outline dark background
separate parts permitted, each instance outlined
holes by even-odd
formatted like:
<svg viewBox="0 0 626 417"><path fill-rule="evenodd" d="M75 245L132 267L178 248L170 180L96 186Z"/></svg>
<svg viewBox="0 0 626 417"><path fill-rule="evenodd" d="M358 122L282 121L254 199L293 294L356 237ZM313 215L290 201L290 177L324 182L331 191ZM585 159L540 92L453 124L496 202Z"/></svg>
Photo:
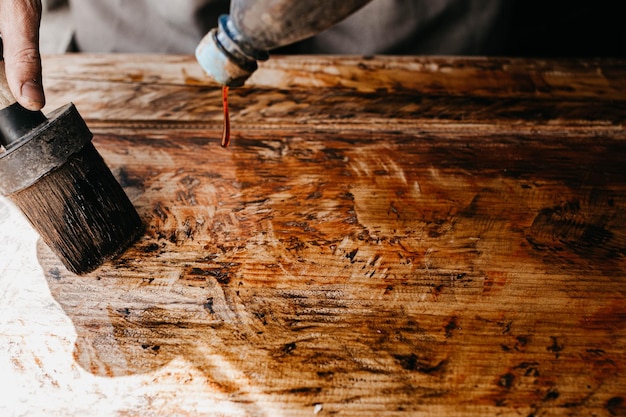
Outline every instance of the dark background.
<svg viewBox="0 0 626 417"><path fill-rule="evenodd" d="M619 0L612 1L552 0L516 0L509 29L504 54L514 56L561 57L626 57L626 14L622 10L625 4Z"/></svg>
<svg viewBox="0 0 626 417"><path fill-rule="evenodd" d="M487 46L479 55L557 58L566 57L614 57L621 58L626 57L626 14L621 10L626 4L620 0L499 0L509 3L512 9L510 15L501 22L503 29L502 38L494 39L493 45ZM302 53L300 45L306 45L307 40L274 50L273 53L290 54Z"/></svg>

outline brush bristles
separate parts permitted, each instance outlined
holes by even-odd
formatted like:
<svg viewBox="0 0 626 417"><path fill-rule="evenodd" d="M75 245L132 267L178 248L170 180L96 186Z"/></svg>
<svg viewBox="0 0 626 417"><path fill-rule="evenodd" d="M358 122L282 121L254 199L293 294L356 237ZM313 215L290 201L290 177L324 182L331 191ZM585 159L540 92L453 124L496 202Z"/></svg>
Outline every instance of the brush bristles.
<svg viewBox="0 0 626 417"><path fill-rule="evenodd" d="M140 236L143 230L143 224L134 207L113 175L93 145L89 141L81 151L72 156L60 167L44 176L31 186L9 196L24 214L46 244L53 250L68 269L76 274L82 274L92 271L105 261L118 255Z"/></svg>

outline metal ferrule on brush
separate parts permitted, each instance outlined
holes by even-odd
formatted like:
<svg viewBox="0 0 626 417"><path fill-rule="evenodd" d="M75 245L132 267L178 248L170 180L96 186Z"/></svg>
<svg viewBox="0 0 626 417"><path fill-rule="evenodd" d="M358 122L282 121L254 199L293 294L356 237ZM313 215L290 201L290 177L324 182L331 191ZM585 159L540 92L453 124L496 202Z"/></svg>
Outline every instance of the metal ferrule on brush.
<svg viewBox="0 0 626 417"><path fill-rule="evenodd" d="M0 194L7 196L23 190L37 182L40 178L63 165L69 157L80 151L92 138L92 134L73 104L69 103L53 112L37 127L5 146L5 151L0 154ZM6 125L4 112L4 108L0 113L0 124Z"/></svg>

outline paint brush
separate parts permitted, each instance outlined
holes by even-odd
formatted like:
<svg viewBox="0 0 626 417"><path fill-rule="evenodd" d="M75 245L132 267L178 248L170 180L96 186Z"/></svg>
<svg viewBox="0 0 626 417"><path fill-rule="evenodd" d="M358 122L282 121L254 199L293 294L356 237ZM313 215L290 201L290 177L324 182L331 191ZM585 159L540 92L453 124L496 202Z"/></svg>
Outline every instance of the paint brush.
<svg viewBox="0 0 626 417"><path fill-rule="evenodd" d="M67 104L46 116L40 111L30 111L18 104L8 88L4 68L4 61L0 58L0 161L0 191L18 207L41 237L70 271L81 275L94 270L105 261L118 255L140 236L144 229L138 213L96 149L91 142L92 134L73 104Z"/></svg>

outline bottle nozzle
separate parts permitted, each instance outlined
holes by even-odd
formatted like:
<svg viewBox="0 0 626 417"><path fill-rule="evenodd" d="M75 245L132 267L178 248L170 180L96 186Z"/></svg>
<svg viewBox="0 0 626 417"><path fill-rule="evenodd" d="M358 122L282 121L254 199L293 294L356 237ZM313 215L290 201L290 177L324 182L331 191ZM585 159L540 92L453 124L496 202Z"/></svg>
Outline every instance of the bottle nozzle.
<svg viewBox="0 0 626 417"><path fill-rule="evenodd" d="M221 15L218 28L212 29L199 43L195 52L196 57L202 68L220 84L231 87L242 86L252 73L258 68L257 61L269 59L267 51L258 50L246 43L228 15Z"/></svg>

